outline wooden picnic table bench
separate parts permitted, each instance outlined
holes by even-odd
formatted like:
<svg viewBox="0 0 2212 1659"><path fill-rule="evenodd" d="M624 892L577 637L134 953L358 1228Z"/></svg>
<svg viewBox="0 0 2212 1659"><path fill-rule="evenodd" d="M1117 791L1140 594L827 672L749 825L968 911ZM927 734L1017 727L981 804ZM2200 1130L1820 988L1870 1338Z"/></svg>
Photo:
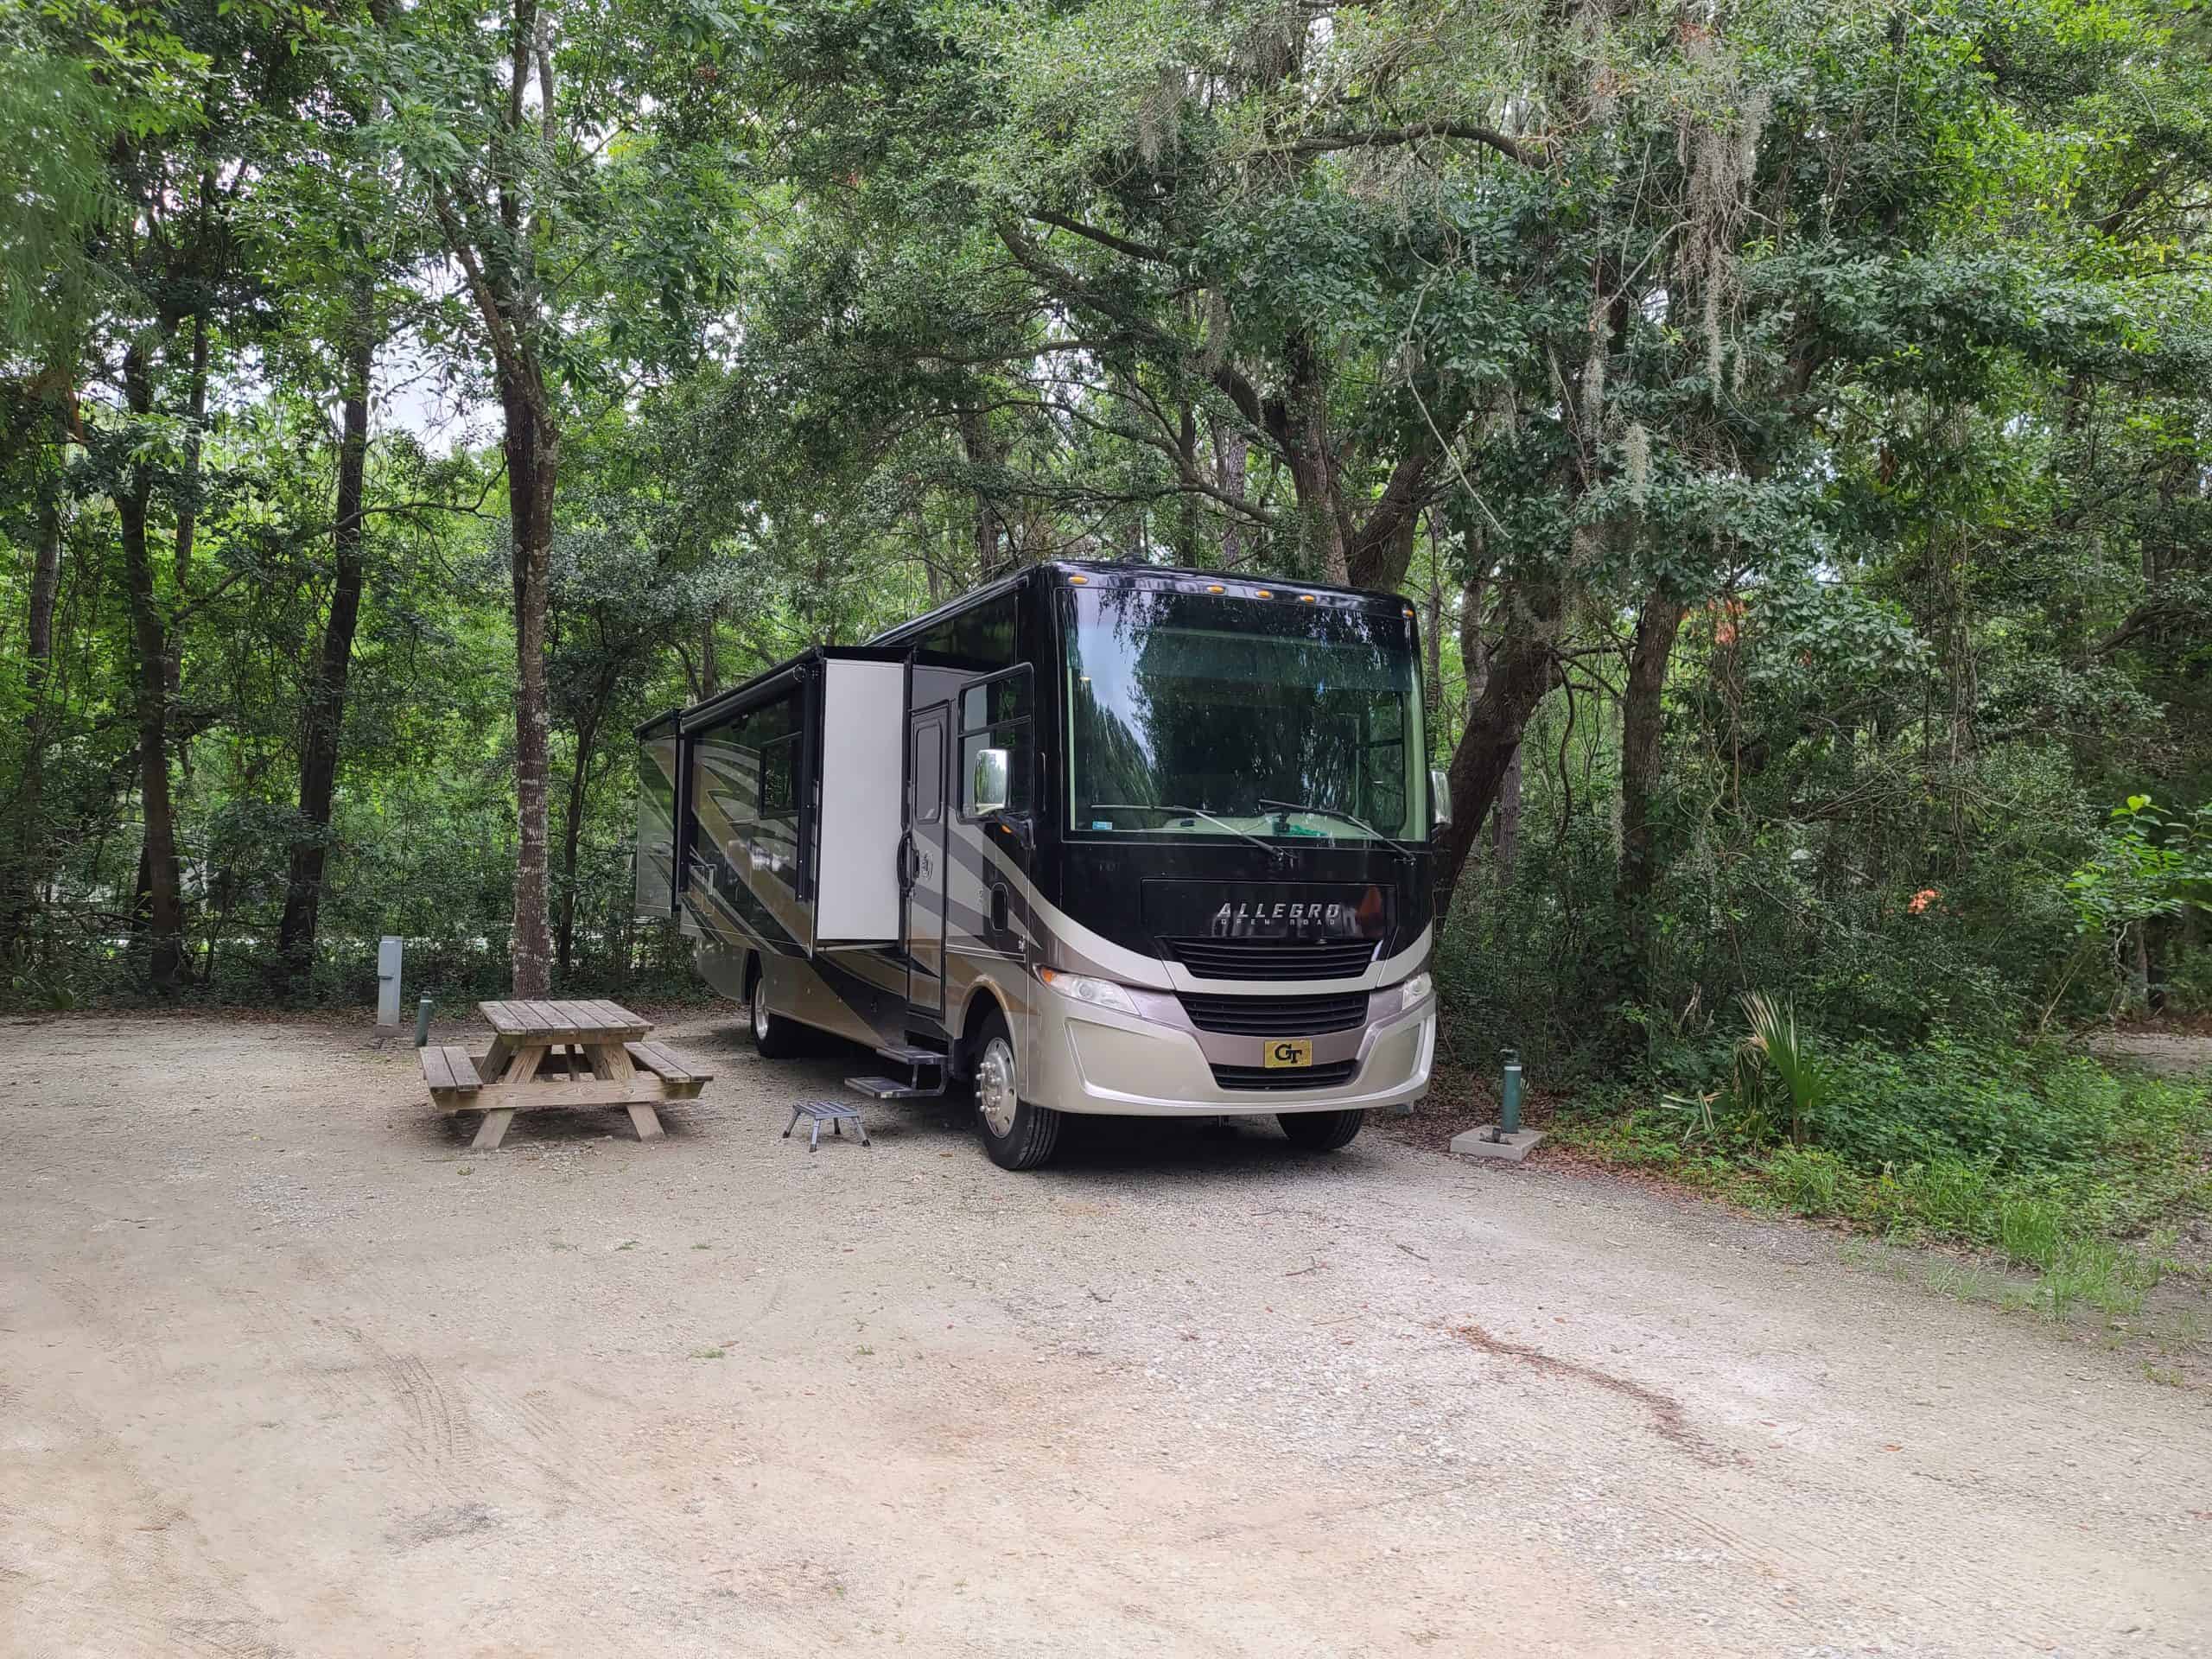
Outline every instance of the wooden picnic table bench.
<svg viewBox="0 0 2212 1659"><path fill-rule="evenodd" d="M486 1114L471 1146L479 1151L497 1148L517 1110L624 1107L642 1141L661 1137L658 1103L695 1098L714 1074L649 1038L652 1023L611 1002L595 1000L485 1001L477 1005L494 1033L488 1050L476 1055L460 1046L427 1046L417 1052L434 1105L446 1112L478 1109Z"/></svg>

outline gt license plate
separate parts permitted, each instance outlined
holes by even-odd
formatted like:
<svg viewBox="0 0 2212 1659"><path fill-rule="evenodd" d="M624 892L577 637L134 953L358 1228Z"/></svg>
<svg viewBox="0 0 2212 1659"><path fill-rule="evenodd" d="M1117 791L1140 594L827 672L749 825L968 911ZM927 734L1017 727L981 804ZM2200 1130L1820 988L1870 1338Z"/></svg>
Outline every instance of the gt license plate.
<svg viewBox="0 0 2212 1659"><path fill-rule="evenodd" d="M1308 1067L1313 1064L1313 1041L1309 1039L1270 1040L1265 1046L1262 1067L1269 1069Z"/></svg>

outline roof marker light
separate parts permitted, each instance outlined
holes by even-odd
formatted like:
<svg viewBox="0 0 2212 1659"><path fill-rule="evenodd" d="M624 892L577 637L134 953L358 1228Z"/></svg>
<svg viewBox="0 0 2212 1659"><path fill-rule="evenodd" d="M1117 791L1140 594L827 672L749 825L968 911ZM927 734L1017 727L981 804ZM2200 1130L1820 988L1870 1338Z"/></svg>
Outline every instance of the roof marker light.
<svg viewBox="0 0 2212 1659"><path fill-rule="evenodd" d="M1317 603L1316 595L1310 594L1305 594L1299 596L1301 602L1311 604Z"/></svg>
<svg viewBox="0 0 2212 1659"><path fill-rule="evenodd" d="M1211 594L1222 594L1225 592L1225 587L1221 584L1209 584L1206 590Z"/></svg>
<svg viewBox="0 0 2212 1659"><path fill-rule="evenodd" d="M1068 579L1071 585L1087 585L1087 577L1081 575L1071 575Z"/></svg>
<svg viewBox="0 0 2212 1659"><path fill-rule="evenodd" d="M1274 596L1271 590L1262 588L1255 590L1255 596L1262 598L1270 598Z"/></svg>

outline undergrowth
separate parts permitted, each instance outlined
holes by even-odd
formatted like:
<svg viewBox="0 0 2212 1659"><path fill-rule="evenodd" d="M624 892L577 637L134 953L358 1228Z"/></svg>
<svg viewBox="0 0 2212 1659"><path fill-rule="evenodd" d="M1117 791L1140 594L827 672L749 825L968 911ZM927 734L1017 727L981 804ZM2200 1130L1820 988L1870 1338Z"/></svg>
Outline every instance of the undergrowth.
<svg viewBox="0 0 2212 1659"><path fill-rule="evenodd" d="M2020 1046L1942 1033L1910 1048L1809 1039L1779 1068L1767 1059L1779 1021L1773 1008L1753 1009L1768 1041L1745 1043L1720 1066L1681 1067L1636 1085L1586 1092L1560 1111L1552 1128L1562 1145L1619 1165L1651 1169L1745 1204L1834 1220L1904 1243L1963 1243L2038 1275L2032 1298L2055 1318L2084 1306L2118 1319L2131 1316L2164 1273L2204 1269L2174 1259L2175 1224L2212 1211L2206 1137L2212 1136L2212 1091L2204 1082L2114 1071L2055 1044Z"/></svg>

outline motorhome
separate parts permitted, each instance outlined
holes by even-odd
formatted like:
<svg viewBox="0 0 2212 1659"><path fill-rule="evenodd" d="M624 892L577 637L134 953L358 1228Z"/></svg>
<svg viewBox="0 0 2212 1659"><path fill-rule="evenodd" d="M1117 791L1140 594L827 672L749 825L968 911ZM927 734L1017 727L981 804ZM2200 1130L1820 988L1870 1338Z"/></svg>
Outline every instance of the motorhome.
<svg viewBox="0 0 2212 1659"><path fill-rule="evenodd" d="M708 982L746 1007L754 1043L770 1058L795 1052L810 1028L873 1047L897 1074L851 1078L861 1093L889 1099L973 1089L976 1129L994 1161L1020 1170L1049 1160L1067 1113L1179 1117L1273 1115L1294 1144L1331 1150L1351 1141L1370 1109L1408 1105L1427 1092L1434 1046L1431 837L1446 813L1441 777L1427 768L1415 614L1399 596L1132 564L1059 561L1028 568L855 647L816 649L640 728L639 911L677 921Z"/></svg>

